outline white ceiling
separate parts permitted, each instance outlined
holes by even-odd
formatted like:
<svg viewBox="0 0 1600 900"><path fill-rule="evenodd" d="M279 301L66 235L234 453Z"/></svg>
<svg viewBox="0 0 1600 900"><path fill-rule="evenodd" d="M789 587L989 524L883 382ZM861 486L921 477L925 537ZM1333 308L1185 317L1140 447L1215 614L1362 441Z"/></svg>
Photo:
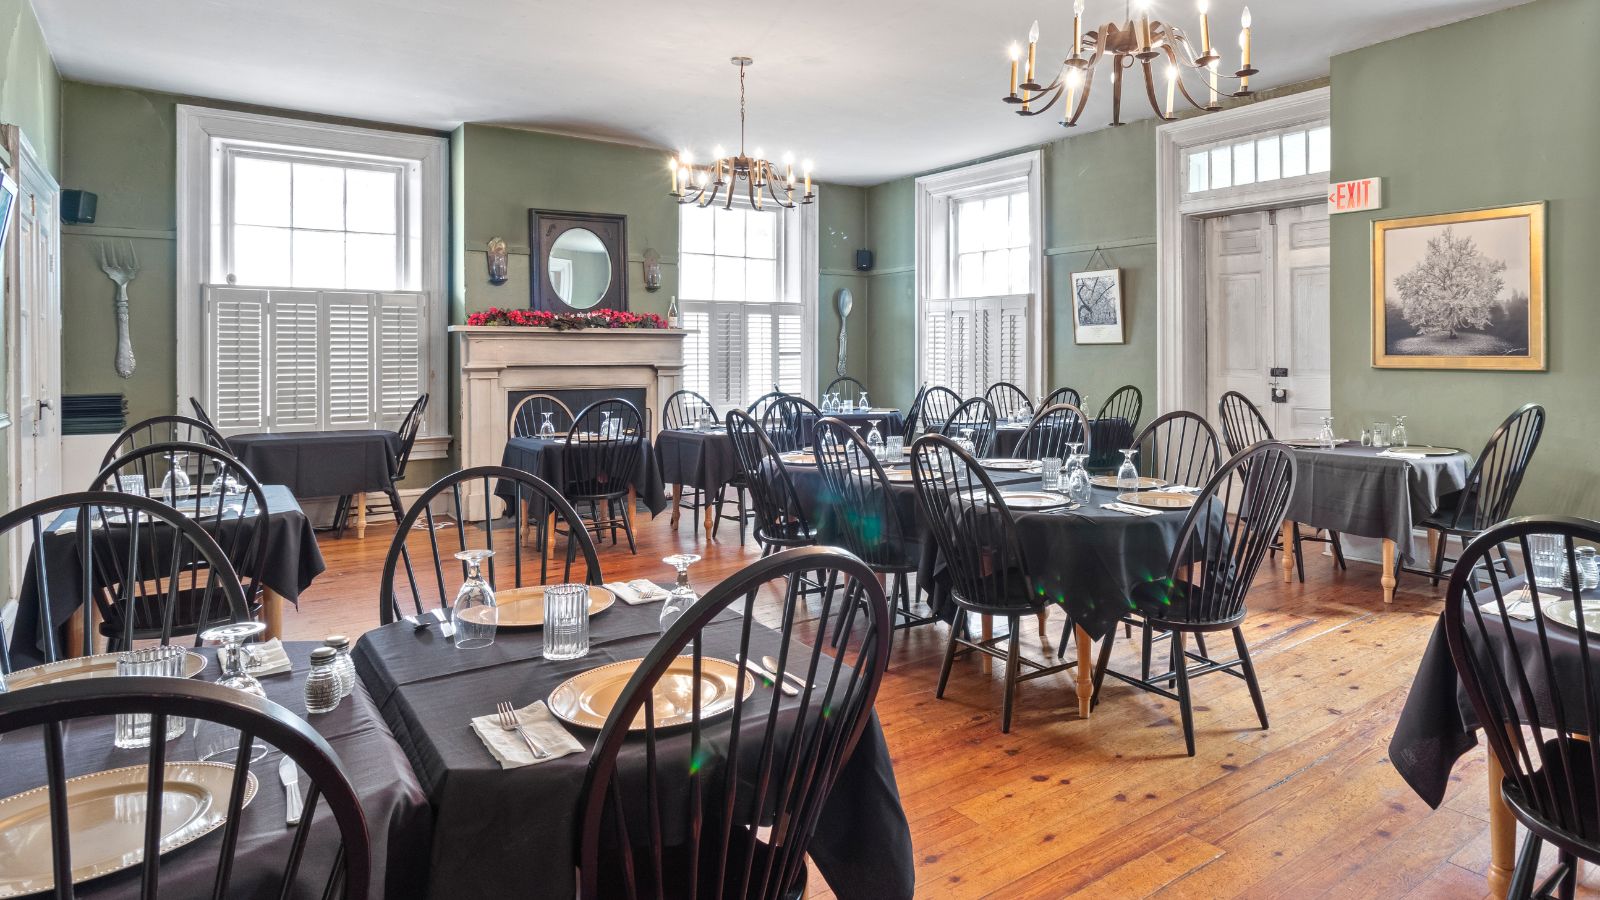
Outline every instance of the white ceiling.
<svg viewBox="0 0 1600 900"><path fill-rule="evenodd" d="M1065 56L1072 16L1069 0L811 0L786 6L727 0L669 3L646 0L153 0L85 3L74 0L33 0L57 66L69 78L414 126L449 130L464 121L525 126L663 147L692 146L703 159L714 144L737 144L736 54L749 54L750 149L760 146L774 159L786 149L814 159L820 180L866 185L1061 136L1051 114L1024 121L997 101L1005 91L1007 44L1024 38L1032 18L1041 18L1041 61ZM1284 85L1324 75L1333 54L1509 6L1526 0L1251 0L1257 87ZM1214 41L1236 65L1238 0L1212 0ZM1194 0L1153 0L1153 11L1198 34ZM1088 0L1086 18L1096 23L1123 15L1124 0ZM1105 80L1078 129L1110 119ZM1139 93L1124 102L1125 119L1148 118L1148 106Z"/></svg>

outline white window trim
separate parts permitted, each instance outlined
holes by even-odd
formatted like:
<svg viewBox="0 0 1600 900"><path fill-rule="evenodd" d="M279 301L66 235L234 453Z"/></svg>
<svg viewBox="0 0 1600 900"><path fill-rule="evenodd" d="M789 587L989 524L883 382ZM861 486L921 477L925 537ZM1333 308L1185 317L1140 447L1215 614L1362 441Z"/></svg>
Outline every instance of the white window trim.
<svg viewBox="0 0 1600 900"><path fill-rule="evenodd" d="M1157 233L1157 413L1186 409L1208 414L1216 400L1206 396L1207 374L1203 217L1242 211L1303 204L1325 198L1331 173L1327 172L1186 196L1187 172L1182 165L1185 150L1328 120L1331 115L1331 91L1326 87L1162 125L1156 131Z"/></svg>
<svg viewBox="0 0 1600 900"><path fill-rule="evenodd" d="M917 383L927 380L923 352L923 324L926 318L925 300L950 298L955 274L951 262L954 252L951 209L957 201L1026 189L1028 196L1031 255L1029 274L1030 290L1028 348L1028 384L1020 386L1031 396L1041 396L1046 379L1045 340L1046 331L1045 262L1042 201L1043 153L1037 150L917 178L915 184L915 210L916 329Z"/></svg>
<svg viewBox="0 0 1600 900"><path fill-rule="evenodd" d="M249 141L305 147L334 153L375 155L414 161L420 166L421 220L415 232L419 278L415 288L428 296L430 333L443 338L447 324L447 262L445 249L448 193L448 141L442 138L181 104L177 106L176 263L176 410L188 413L188 397L202 394L204 357L202 288L210 279L213 209L218 200L212 176L214 144L226 141ZM447 395L446 340L429 340L427 385L432 398L412 458L445 458L450 443Z"/></svg>

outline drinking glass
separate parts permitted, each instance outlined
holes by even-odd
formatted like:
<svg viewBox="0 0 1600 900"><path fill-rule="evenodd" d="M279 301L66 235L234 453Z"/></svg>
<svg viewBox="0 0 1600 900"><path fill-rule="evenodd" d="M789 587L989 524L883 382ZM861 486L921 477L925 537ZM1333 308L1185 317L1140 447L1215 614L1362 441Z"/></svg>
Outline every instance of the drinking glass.
<svg viewBox="0 0 1600 900"><path fill-rule="evenodd" d="M901 435L891 435L887 437L885 445L885 456L892 461L898 461L902 459L904 455L904 437Z"/></svg>
<svg viewBox="0 0 1600 900"><path fill-rule="evenodd" d="M1363 428L1360 437L1360 442L1361 446L1366 447L1372 446L1372 435L1370 429Z"/></svg>
<svg viewBox="0 0 1600 900"><path fill-rule="evenodd" d="M1084 505L1090 502L1092 495L1092 482L1085 466L1085 457L1080 453L1075 452L1068 458L1066 473L1064 477L1065 491L1074 503ZM1076 447L1082 445L1072 445Z"/></svg>
<svg viewBox="0 0 1600 900"><path fill-rule="evenodd" d="M553 424L553 412L544 412L542 415L542 421L539 430L540 437L547 440L552 439L555 435L556 430Z"/></svg>
<svg viewBox="0 0 1600 900"><path fill-rule="evenodd" d="M162 494L169 501L175 500L182 496L187 495L191 488L192 484L186 470L188 453L184 452L174 452L166 454L170 465L161 485Z"/></svg>
<svg viewBox="0 0 1600 900"><path fill-rule="evenodd" d="M187 652L180 646L158 646L150 648L126 651L118 655L116 670L117 676L149 676L183 678ZM147 714L118 714L115 718L114 746L120 749L148 748L151 740L151 716ZM187 719L174 716L167 718L165 742L183 736L187 725Z"/></svg>
<svg viewBox="0 0 1600 900"><path fill-rule="evenodd" d="M1134 456L1137 452L1137 448L1127 448L1120 451L1123 455L1124 459L1117 472L1116 479L1117 489L1127 491L1136 491L1139 487L1139 476L1133 460Z"/></svg>
<svg viewBox="0 0 1600 900"><path fill-rule="evenodd" d="M142 474L126 474L116 476L112 481L112 485L117 491L142 496L148 496L145 478Z"/></svg>
<svg viewBox="0 0 1600 900"><path fill-rule="evenodd" d="M246 643L266 631L266 623L250 621L214 627L201 633L200 638L209 644L218 645L217 658L221 675L214 683L265 699L266 694L261 682L247 672L252 653ZM213 722L198 721L195 735L197 758L204 761L216 758L231 762L238 750L238 730ZM252 762L259 761L269 753L269 746L256 741L252 746Z"/></svg>
<svg viewBox="0 0 1600 900"><path fill-rule="evenodd" d="M1063 460L1057 457L1043 457L1041 461L1041 487L1045 490L1056 490L1059 486L1061 479Z"/></svg>
<svg viewBox="0 0 1600 900"><path fill-rule="evenodd" d="M1533 579L1540 588L1555 588L1559 586L1563 572L1567 565L1564 539L1560 535L1544 534L1535 534L1528 537L1528 544L1531 556L1530 568Z"/></svg>
<svg viewBox="0 0 1600 900"><path fill-rule="evenodd" d="M454 643L457 649L478 649L488 647L494 643L498 620L498 610L493 590L482 576L480 568L484 560L494 555L494 551L483 549L473 549L459 552L453 555L467 564L468 573L456 596L452 610L452 618L455 630Z"/></svg>
<svg viewBox="0 0 1600 900"><path fill-rule="evenodd" d="M611 436L611 412L602 410L601 415L600 437L607 438Z"/></svg>
<svg viewBox="0 0 1600 900"><path fill-rule="evenodd" d="M962 428L960 431L960 437L956 440L956 444L967 453L974 456L976 455L975 444L973 438L974 433L972 428Z"/></svg>
<svg viewBox="0 0 1600 900"><path fill-rule="evenodd" d="M1337 443L1337 439L1334 433L1333 426L1333 417L1329 416L1321 417L1322 425L1319 431L1317 439L1324 449L1334 449Z"/></svg>
<svg viewBox="0 0 1600 900"><path fill-rule="evenodd" d="M208 488L208 494L225 494L236 497L242 495L242 487L240 483L234 476L231 468L223 466L212 480Z"/></svg>
<svg viewBox="0 0 1600 900"><path fill-rule="evenodd" d="M691 607L698 601L699 597L689 584L689 567L701 560L702 556L693 554L675 554L664 558L663 562L675 567L677 573L676 582L663 603L659 619L660 630L664 633Z"/></svg>
<svg viewBox="0 0 1600 900"><path fill-rule="evenodd" d="M1381 422L1374 422L1372 429L1372 447L1383 448L1389 446L1387 432L1385 424Z"/></svg>
<svg viewBox="0 0 1600 900"><path fill-rule="evenodd" d="M870 429L866 438L868 448L876 458L884 456L884 439L878 427L880 419L869 420Z"/></svg>
<svg viewBox="0 0 1600 900"><path fill-rule="evenodd" d="M1392 446L1401 447L1403 448L1408 446L1408 436L1405 424L1406 415L1394 415L1395 423L1391 430L1389 439Z"/></svg>
<svg viewBox="0 0 1600 900"><path fill-rule="evenodd" d="M547 587L544 595L543 653L544 659L563 660L579 658L588 655L590 648L589 603L587 586L580 584L555 584Z"/></svg>
<svg viewBox="0 0 1600 900"><path fill-rule="evenodd" d="M870 411L870 406L867 392L864 390L860 392L858 400L857 409L862 412Z"/></svg>

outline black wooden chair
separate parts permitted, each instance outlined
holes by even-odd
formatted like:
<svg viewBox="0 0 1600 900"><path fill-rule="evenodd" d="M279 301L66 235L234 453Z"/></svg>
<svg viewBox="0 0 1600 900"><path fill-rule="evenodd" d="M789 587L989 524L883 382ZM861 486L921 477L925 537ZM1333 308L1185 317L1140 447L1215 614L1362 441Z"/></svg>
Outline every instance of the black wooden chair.
<svg viewBox="0 0 1600 900"><path fill-rule="evenodd" d="M867 726L888 659L889 629L884 594L866 564L832 548L792 549L755 562L714 587L675 622L635 670L610 713L590 755L578 805L578 896L620 898L698 897L779 900L804 894L807 850L829 794ZM702 706L700 692L679 718L665 722L652 698L665 682L732 665L736 684L747 678L736 666L737 659L776 658L780 682L790 672L806 685L793 698L763 686L748 697L734 690L731 710L714 712ZM816 605L801 602L796 591L801 575L820 570L839 588ZM777 610L776 634L748 626L769 608ZM744 629L712 629L729 609L743 615ZM829 631L845 640L823 640Z"/></svg>
<svg viewBox="0 0 1600 900"><path fill-rule="evenodd" d="M241 581L247 618L259 612L265 587L263 576L270 525L270 511L262 486L246 466L227 452L207 444L174 442L145 445L114 459L95 476L90 489L124 492L144 491L202 529L221 548L230 565L224 576ZM198 559L188 563L187 572L162 595L143 594L130 603L107 591L96 596L102 621L99 629L112 651L130 648L134 640L169 640L173 637L198 633L214 625L237 620L236 611L216 604L214 591L196 582L205 567ZM189 492L167 497L162 493L163 481L174 466L182 467L190 481ZM130 555L121 574L130 579L143 576L146 563ZM156 543L171 540L157 531ZM108 565L122 557L111 556Z"/></svg>
<svg viewBox="0 0 1600 900"><path fill-rule="evenodd" d="M960 396L947 387L936 385L924 389L908 420L906 436L909 441L924 434L938 432L962 404Z"/></svg>
<svg viewBox="0 0 1600 900"><path fill-rule="evenodd" d="M1096 472L1110 472L1118 468L1122 460L1120 450L1133 446L1133 439L1138 434L1142 408L1142 393L1135 385L1124 385L1113 392L1099 408L1094 426L1097 434L1095 455L1091 457L1087 467Z"/></svg>
<svg viewBox="0 0 1600 900"><path fill-rule="evenodd" d="M1019 542L1013 515L982 465L945 436L930 435L919 438L912 447L912 472L922 520L938 547L944 566L941 576L959 613L951 626L935 697L942 699L956 655L979 652L1006 662L1006 678L1001 732L1010 732L1016 684L1075 667L1076 661L1053 665L1028 659L1019 652L1020 619L1024 616L1041 616L1052 602L1036 589ZM1008 624L1006 636L978 641L964 636L968 614L1004 617ZM1004 652L997 647L1000 641L1008 642Z"/></svg>
<svg viewBox="0 0 1600 900"><path fill-rule="evenodd" d="M1600 543L1600 522L1567 517L1525 517L1486 526L1466 545L1451 575L1445 601L1443 628L1460 681L1505 778L1488 788L1499 793L1515 818L1527 831L1506 896L1515 900L1533 897L1574 897L1578 860L1600 864L1600 742L1600 684L1592 670L1596 640L1586 628L1554 623L1552 613L1563 608L1579 623L1600 604L1600 590L1582 588L1577 547ZM1491 557L1509 544L1520 547L1523 560L1533 560L1532 537L1549 535L1559 552L1557 584L1506 573ZM1548 842L1558 850L1558 867L1537 889L1534 883L1544 843ZM1519 614L1533 616L1525 625L1512 620L1507 611L1513 594L1525 592L1529 602ZM1560 588L1561 579L1579 589Z"/></svg>
<svg viewBox="0 0 1600 900"><path fill-rule="evenodd" d="M928 387L924 382L917 389L903 419L903 427L902 434L908 443L917 435L917 420L923 399Z"/></svg>
<svg viewBox="0 0 1600 900"><path fill-rule="evenodd" d="M1069 404L1055 404L1044 408L1035 415L1019 439L1014 452L1015 457L1028 459L1065 458L1070 454L1072 445L1081 444L1081 452L1087 461L1095 451L1092 432L1088 427L1081 409Z"/></svg>
<svg viewBox="0 0 1600 900"><path fill-rule="evenodd" d="M670 395L663 405L663 428L672 430L695 427L701 421L704 414L708 413L712 419L720 422L721 418L713 405L702 394L689 390L679 390ZM697 487L686 485L677 502L679 509L687 509L691 511L692 533L698 533L700 526L700 511L708 501L705 491ZM720 511L724 498L724 486L719 488L711 502ZM737 492L742 490L742 486L733 486ZM742 510L742 496L740 502Z"/></svg>
<svg viewBox="0 0 1600 900"><path fill-rule="evenodd" d="M412 404L397 430L400 439L399 446L391 463L389 484L384 493L394 519L398 523L404 514L404 505L400 497L397 485L405 476L417 437L424 422L425 412L430 399L430 394L423 393ZM335 532L342 538L355 497L351 496L340 497L335 513Z"/></svg>
<svg viewBox="0 0 1600 900"><path fill-rule="evenodd" d="M1014 384L1002 381L990 385L983 395L993 406L999 419L1007 422L1016 421L1023 417L1031 418L1035 412L1033 405L1025 391Z"/></svg>
<svg viewBox="0 0 1600 900"><path fill-rule="evenodd" d="M817 502L819 519L826 515L826 525L818 524L819 531L859 557L889 583L890 610L895 631L937 621L932 615L922 615L913 611L909 577L919 569L921 548L914 522L900 512L881 464L863 439L850 425L829 416L816 425L815 456L822 483ZM914 519L914 509L907 512Z"/></svg>
<svg viewBox="0 0 1600 900"><path fill-rule="evenodd" d="M961 403L936 433L947 437L956 438L970 433L976 456L981 458L990 456L994 448L998 418L996 409L987 398L973 398Z"/></svg>
<svg viewBox="0 0 1600 900"><path fill-rule="evenodd" d="M822 396L826 397L836 390L841 391L841 399L854 405L860 394L868 391L866 385L858 379L848 375L842 375L832 380L824 390Z"/></svg>
<svg viewBox="0 0 1600 900"><path fill-rule="evenodd" d="M1047 396L1043 403L1043 408L1058 404L1067 404L1081 408L1083 404L1081 395L1076 389L1069 387L1062 387L1056 389Z"/></svg>
<svg viewBox="0 0 1600 900"><path fill-rule="evenodd" d="M101 459L102 468L123 454L151 444L176 442L207 444L229 453L227 441L215 428L198 419L179 415L162 415L144 419L124 429L114 440Z"/></svg>
<svg viewBox="0 0 1600 900"><path fill-rule="evenodd" d="M780 452L790 452L804 449L812 444L812 435L815 425L822 417L821 410L805 398L794 395L785 395L771 403L759 420L763 429Z"/></svg>
<svg viewBox="0 0 1600 900"><path fill-rule="evenodd" d="M370 840L360 802L333 749L300 715L276 703L200 679L129 676L58 682L0 695L0 726L12 767L38 771L49 798L50 875L55 886L52 895L63 900L76 896L71 834L78 815L92 820L97 803L67 803L68 780L89 773L73 771L68 751L77 742L112 739L109 731L94 739L90 730L116 714L148 715L152 734L165 734L170 719L179 718L238 731L230 789L215 800L225 808L225 823L217 836L185 848L183 854L211 854L216 862L204 892L216 897L257 896L302 896L310 884L321 897L367 898L372 866ZM282 843L282 861L251 859L250 876L267 880L249 885L236 884L240 848L253 842L241 836L241 824L253 818L243 812L252 754L259 743L278 749L300 769L309 783L301 819ZM163 803L164 778L149 778L141 803L116 808L118 820L143 822L142 860L135 864L140 886L127 885L125 895L146 898L202 893L201 886L163 880L163 837L172 827L173 806ZM157 739L140 753L148 772L166 768L172 747ZM260 789L276 788L279 757L257 771ZM333 857L325 872L306 863L308 845ZM165 807L167 815L147 816L146 811Z"/></svg>
<svg viewBox="0 0 1600 900"><path fill-rule="evenodd" d="M558 435L571 429L574 418L572 411L562 400L550 394L536 393L521 398L511 412L508 424L509 437L538 437L544 420L544 414L549 413L553 427Z"/></svg>
<svg viewBox="0 0 1600 900"><path fill-rule="evenodd" d="M1238 391L1228 391L1219 399L1219 417L1222 423L1224 444L1229 454L1236 454L1257 442L1274 439L1271 429L1257 406ZM1308 542L1329 544L1336 564L1342 571L1346 566L1340 536L1338 532L1317 530L1309 534L1302 533L1300 523L1293 523L1293 546L1299 582L1305 583L1303 544ZM1272 554L1282 549L1281 538L1273 541Z"/></svg>
<svg viewBox="0 0 1600 900"><path fill-rule="evenodd" d="M816 544L816 532L799 500L787 471L778 456L780 451L760 424L746 412L733 410L726 415L726 426L733 443L751 500L755 537L765 556L783 549Z"/></svg>
<svg viewBox="0 0 1600 900"><path fill-rule="evenodd" d="M1098 420L1124 420L1129 436L1137 433L1142 411L1142 392L1132 384L1122 386L1113 392L1102 405L1097 415Z"/></svg>
<svg viewBox="0 0 1600 900"><path fill-rule="evenodd" d="M1436 537L1431 568L1427 573L1436 587L1440 583L1445 563L1457 561L1445 552L1450 537L1455 537L1464 546L1491 524L1507 519L1542 434L1546 416L1543 406L1526 404L1514 412L1495 430L1474 464L1465 486L1449 505L1422 519L1418 524L1433 531ZM1501 566L1509 570L1510 562L1502 553Z"/></svg>
<svg viewBox="0 0 1600 900"><path fill-rule="evenodd" d="M449 610L468 571L467 563L455 561L455 553L479 548L495 551L480 568L503 607L517 597L519 591L549 582L549 555L539 541L531 553L524 538L529 518L553 513L570 537L559 582L573 583L573 567L580 554L585 568L578 581L599 586L604 580L595 546L577 511L552 485L522 470L497 466L479 466L449 474L425 490L402 519L385 558L379 586L379 623L388 624L407 614L420 617L434 609ZM484 515L497 497L504 501L509 522ZM412 528L421 522L427 549L413 547ZM448 518L435 516L434 507L441 504L448 512Z"/></svg>
<svg viewBox="0 0 1600 900"><path fill-rule="evenodd" d="M612 543L617 543L617 530L622 528L632 554L637 552L631 521L630 487L640 467L644 451L643 420L637 408L628 400L612 398L591 403L578 414L565 440L563 495L579 510L588 509L585 525L599 539L608 532ZM603 434L603 427L611 430Z"/></svg>
<svg viewBox="0 0 1600 900"><path fill-rule="evenodd" d="M1103 640L1094 678L1097 703L1105 674L1178 702L1188 756L1196 754L1189 682L1192 678L1222 670L1247 682L1262 729L1268 728L1267 713L1242 629L1248 592L1269 547L1272 534L1280 527L1294 487L1295 465L1292 449L1278 442L1261 442L1232 457L1211 478L1183 523L1165 577L1147 581L1129 599L1137 616L1153 630L1171 635L1171 671L1150 678L1127 675L1108 668L1115 632ZM1237 653L1234 660L1217 661L1205 651L1189 652L1185 636L1231 631ZM1160 685L1176 681L1176 693ZM1229 510L1243 511L1236 517Z"/></svg>
<svg viewBox="0 0 1600 900"><path fill-rule="evenodd" d="M215 430L220 431L203 406L197 398L190 396L189 401L197 419Z"/></svg>
<svg viewBox="0 0 1600 900"><path fill-rule="evenodd" d="M1211 425L1199 414L1179 410L1162 415L1145 427L1132 444L1138 449L1137 464L1141 474L1161 479L1172 485L1200 487L1208 483L1220 464L1219 441Z"/></svg>
<svg viewBox="0 0 1600 900"><path fill-rule="evenodd" d="M182 632L176 606L169 607L166 600L176 594L194 621L220 622L247 621L252 617L238 577L225 552L201 525L160 501L116 491L88 491L43 498L0 516L0 539L9 547L31 548L18 601L33 604L43 660L50 663L67 655L57 641L56 627L69 609L84 611L83 645L73 655L95 654L96 614L108 605L140 611L134 618L117 617L117 639L124 647L132 643L134 619L159 626L159 630L141 632L164 644ZM0 670L11 672L11 654L0 632ZM64 514L71 516L61 530L49 531ZM69 544L70 553L62 546L46 547L46 541ZM170 607L175 612L170 622L162 613Z"/></svg>
<svg viewBox="0 0 1600 900"><path fill-rule="evenodd" d="M783 398L789 396L788 392L775 389L759 397L745 408L747 412L760 422L771 406Z"/></svg>

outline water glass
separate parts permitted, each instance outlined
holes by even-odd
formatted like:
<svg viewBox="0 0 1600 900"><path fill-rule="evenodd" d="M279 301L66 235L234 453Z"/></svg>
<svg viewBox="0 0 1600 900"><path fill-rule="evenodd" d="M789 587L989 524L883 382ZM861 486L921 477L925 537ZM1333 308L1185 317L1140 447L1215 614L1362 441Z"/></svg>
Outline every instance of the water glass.
<svg viewBox="0 0 1600 900"><path fill-rule="evenodd" d="M887 458L892 461L899 461L904 455L904 446L905 440L902 435L890 435L886 440L884 453Z"/></svg>
<svg viewBox="0 0 1600 900"><path fill-rule="evenodd" d="M662 560L676 569L676 583L669 592L659 615L659 627L663 633L667 632L680 616L696 603L699 597L689 584L689 567L701 559L700 555L688 554L673 554Z"/></svg>
<svg viewBox="0 0 1600 900"><path fill-rule="evenodd" d="M192 484L187 471L187 460L188 454L184 452L167 453L168 469L161 486L162 495L169 503L189 494Z"/></svg>
<svg viewBox="0 0 1600 900"><path fill-rule="evenodd" d="M877 457L882 457L884 453L884 439L878 427L880 420L869 420L870 430L866 437L866 442L869 450Z"/></svg>
<svg viewBox="0 0 1600 900"><path fill-rule="evenodd" d="M183 678L187 653L183 648L170 645L122 652L118 657L116 670L117 676L149 676ZM115 718L114 746L120 749L148 748L151 738L151 717L147 714L118 714ZM186 729L186 719L169 716L164 740L169 741L182 736Z"/></svg>
<svg viewBox="0 0 1600 900"><path fill-rule="evenodd" d="M492 588L482 577L480 568L484 560L493 555L493 551L485 549L459 551L454 557L467 563L468 573L456 596L452 611L452 623L454 627L454 644L457 649L478 649L488 647L494 643L498 620L497 602Z"/></svg>
<svg viewBox="0 0 1600 900"><path fill-rule="evenodd" d="M590 649L589 605L588 588L581 584L553 584L544 591L543 658L550 660L568 660L586 656Z"/></svg>
<svg viewBox="0 0 1600 900"><path fill-rule="evenodd" d="M1528 535L1528 546L1531 557L1529 564L1532 577L1538 587L1547 589L1560 587L1563 573L1567 566L1564 538L1558 535L1546 534Z"/></svg>
<svg viewBox="0 0 1600 900"><path fill-rule="evenodd" d="M541 438L547 440L552 439L555 435L555 429L552 418L553 412L544 412L542 415L542 421L539 428L539 433Z"/></svg>
<svg viewBox="0 0 1600 900"><path fill-rule="evenodd" d="M1085 505L1091 501L1093 486L1085 465L1085 457L1081 454L1075 453L1068 459L1064 482L1064 488L1070 499L1076 504Z"/></svg>
<svg viewBox="0 0 1600 900"><path fill-rule="evenodd" d="M857 408L860 412L866 412L870 410L870 406L867 391L860 391Z"/></svg>
<svg viewBox="0 0 1600 900"><path fill-rule="evenodd" d="M1133 458L1137 452L1137 448L1128 448L1120 451L1125 457L1117 472L1116 479L1117 488L1122 491L1137 491L1139 487L1139 476Z"/></svg>
<svg viewBox="0 0 1600 900"><path fill-rule="evenodd" d="M1369 429L1363 428L1360 435L1360 445L1364 447L1372 447L1372 434Z"/></svg>
<svg viewBox="0 0 1600 900"><path fill-rule="evenodd" d="M1388 446L1388 439L1387 430L1385 424L1381 422L1374 422L1372 429L1372 447L1383 448Z"/></svg>
<svg viewBox="0 0 1600 900"><path fill-rule="evenodd" d="M1321 417L1322 424L1317 437L1318 441L1324 449L1334 449L1338 442L1333 427L1333 417L1329 416Z"/></svg>
<svg viewBox="0 0 1600 900"><path fill-rule="evenodd" d="M1056 457L1045 457L1040 460L1041 464L1041 487L1046 490L1056 490L1060 482L1063 464L1063 459Z"/></svg>
<svg viewBox="0 0 1600 900"><path fill-rule="evenodd" d="M1395 423L1390 433L1390 442L1392 446L1401 447L1408 447L1408 436L1405 424L1406 415L1395 415Z"/></svg>

